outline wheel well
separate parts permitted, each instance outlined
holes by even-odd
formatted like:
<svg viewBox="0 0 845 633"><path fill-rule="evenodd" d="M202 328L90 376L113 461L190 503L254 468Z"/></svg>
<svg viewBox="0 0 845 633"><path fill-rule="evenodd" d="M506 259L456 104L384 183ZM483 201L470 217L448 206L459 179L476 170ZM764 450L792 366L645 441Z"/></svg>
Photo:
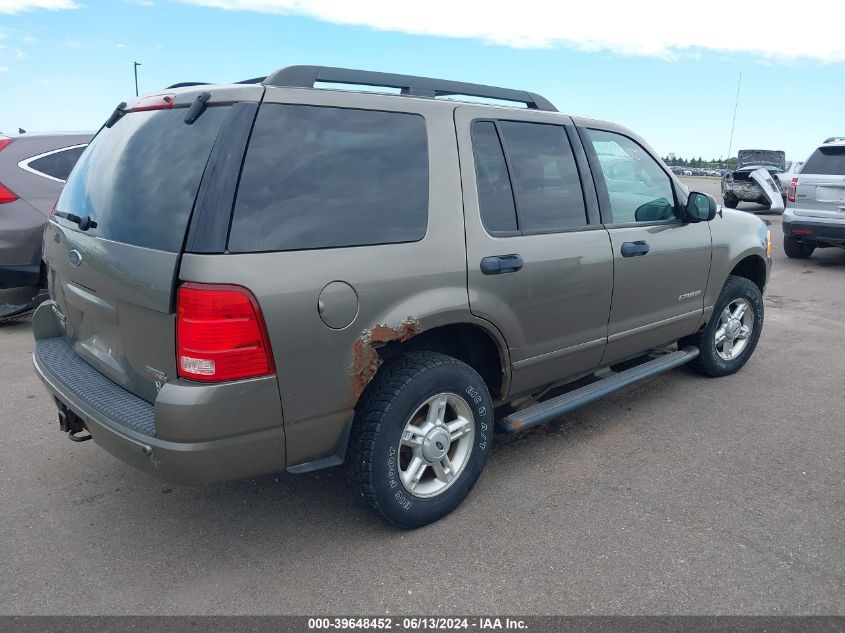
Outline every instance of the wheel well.
<svg viewBox="0 0 845 633"><path fill-rule="evenodd" d="M467 364L477 371L487 386L493 401L503 397L504 377L503 361L496 340L481 327L470 324L453 324L427 330L403 342L390 342L376 350L382 362L410 351L435 351L455 358Z"/></svg>
<svg viewBox="0 0 845 633"><path fill-rule="evenodd" d="M730 274L734 276L745 277L757 285L761 292L763 292L766 279L766 265L761 257L754 255L750 255L739 262L733 269Z"/></svg>

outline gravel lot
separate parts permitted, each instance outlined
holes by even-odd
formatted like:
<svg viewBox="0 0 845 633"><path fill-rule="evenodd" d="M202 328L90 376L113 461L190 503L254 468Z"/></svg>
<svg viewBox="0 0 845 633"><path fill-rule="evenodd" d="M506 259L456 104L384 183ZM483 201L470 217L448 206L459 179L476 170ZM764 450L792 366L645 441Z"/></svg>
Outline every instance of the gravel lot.
<svg viewBox="0 0 845 633"><path fill-rule="evenodd" d="M348 494L340 470L301 476L286 475L204 487L175 487L135 471L91 444L72 444L58 432L53 404L30 367L31 332L29 322L0 326L2 426L6 438L0 447L0 614L243 614L436 613L641 614L845 614L845 462L843 313L845 309L845 251L824 249L807 261L786 260L780 245L780 216L766 215L776 241L774 271L766 296L766 326L755 355L742 372L727 379L703 379L683 367L524 435L498 440L484 476L464 507L443 521L415 532L396 532L375 522ZM718 195L718 180L690 178L691 187Z"/></svg>

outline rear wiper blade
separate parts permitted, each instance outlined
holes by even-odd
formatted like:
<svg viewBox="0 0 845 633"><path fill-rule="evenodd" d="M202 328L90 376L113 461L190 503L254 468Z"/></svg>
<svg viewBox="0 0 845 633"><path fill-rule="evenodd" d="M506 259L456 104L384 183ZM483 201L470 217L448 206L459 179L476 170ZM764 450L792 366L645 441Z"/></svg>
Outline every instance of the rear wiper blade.
<svg viewBox="0 0 845 633"><path fill-rule="evenodd" d="M211 94L208 92L203 92L198 94L192 103L187 112L184 119L184 122L189 125L194 123L206 109L206 102L211 98Z"/></svg>
<svg viewBox="0 0 845 633"><path fill-rule="evenodd" d="M127 104L126 102L121 102L114 110L105 123L105 128L110 128L127 112L126 108Z"/></svg>
<svg viewBox="0 0 845 633"><path fill-rule="evenodd" d="M53 212L55 216L65 219L76 224L80 230L85 231L89 229L97 227L97 222L91 219L90 216L79 216L72 213L57 211Z"/></svg>

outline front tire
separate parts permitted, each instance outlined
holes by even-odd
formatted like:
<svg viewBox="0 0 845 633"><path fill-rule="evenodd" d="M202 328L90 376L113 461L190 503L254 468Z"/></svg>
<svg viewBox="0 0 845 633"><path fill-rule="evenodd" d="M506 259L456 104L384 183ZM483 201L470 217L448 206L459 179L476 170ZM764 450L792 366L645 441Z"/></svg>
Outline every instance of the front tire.
<svg viewBox="0 0 845 633"><path fill-rule="evenodd" d="M348 455L348 464L354 489L366 506L387 523L400 528L417 528L433 522L447 515L460 505L474 486L485 464L491 448L493 429L493 404L483 379L468 365L448 356L433 352L412 352L386 362L369 385L356 408Z"/></svg>
<svg viewBox="0 0 845 633"><path fill-rule="evenodd" d="M723 197L725 206L732 209L736 209L739 201L736 197L730 194L725 194Z"/></svg>
<svg viewBox="0 0 845 633"><path fill-rule="evenodd" d="M693 369L702 374L713 377L719 377L732 374L741 369L755 351L763 326L764 311L761 291L753 282L743 277L729 276L716 303L710 319L704 330L681 341L681 346L692 345L699 349L699 356L689 364Z"/></svg>
<svg viewBox="0 0 845 633"><path fill-rule="evenodd" d="M790 237L784 236L783 245L785 254L790 258L803 259L807 259L813 254L815 247L806 243L800 243Z"/></svg>

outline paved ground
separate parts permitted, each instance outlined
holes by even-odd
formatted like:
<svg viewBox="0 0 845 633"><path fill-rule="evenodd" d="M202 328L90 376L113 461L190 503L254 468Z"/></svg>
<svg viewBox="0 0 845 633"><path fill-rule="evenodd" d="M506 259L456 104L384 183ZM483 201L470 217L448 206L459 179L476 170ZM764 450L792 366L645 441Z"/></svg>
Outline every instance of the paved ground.
<svg viewBox="0 0 845 633"><path fill-rule="evenodd" d="M0 325L0 392L4 440L0 447L0 613L392 613L687 613L716 614L845 613L845 460L843 318L845 311L845 251L819 251L807 262L787 260L777 242L774 271L766 300L766 327L755 356L739 375L721 380L703 379L682 368L587 408L534 432L500 441L475 491L459 511L437 524L414 532L396 532L375 522L350 499L339 471L295 477L288 475L207 487L174 487L132 470L91 444L74 445L57 432L53 406L30 369L30 324ZM718 193L718 181L690 179L696 189ZM779 216L765 216L779 240Z"/></svg>

